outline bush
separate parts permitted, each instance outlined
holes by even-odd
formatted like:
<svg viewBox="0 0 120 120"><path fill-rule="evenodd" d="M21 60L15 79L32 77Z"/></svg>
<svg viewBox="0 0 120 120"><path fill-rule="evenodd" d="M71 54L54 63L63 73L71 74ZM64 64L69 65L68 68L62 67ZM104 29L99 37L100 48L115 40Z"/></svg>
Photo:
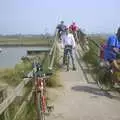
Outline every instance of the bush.
<svg viewBox="0 0 120 120"><path fill-rule="evenodd" d="M58 87L62 86L60 82L59 76L58 75L58 71L52 75L47 82L47 86L50 87Z"/></svg>
<svg viewBox="0 0 120 120"><path fill-rule="evenodd" d="M0 80L6 82L8 84L12 85L16 85L24 78L25 74L25 73L29 72L32 68L32 66L30 62L24 62L26 63L22 62L18 64L14 67L16 68L7 69L3 70L0 71L1 75L0 76Z"/></svg>

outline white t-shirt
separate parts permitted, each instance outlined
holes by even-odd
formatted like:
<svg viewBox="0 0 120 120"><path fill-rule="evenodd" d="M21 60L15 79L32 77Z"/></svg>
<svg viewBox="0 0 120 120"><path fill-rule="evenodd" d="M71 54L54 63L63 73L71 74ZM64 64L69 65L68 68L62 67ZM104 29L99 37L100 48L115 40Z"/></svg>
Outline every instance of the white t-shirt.
<svg viewBox="0 0 120 120"><path fill-rule="evenodd" d="M62 36L62 45L63 49L66 45L72 45L72 46L74 49L76 45L75 44L75 40L73 34L69 33L66 35Z"/></svg>

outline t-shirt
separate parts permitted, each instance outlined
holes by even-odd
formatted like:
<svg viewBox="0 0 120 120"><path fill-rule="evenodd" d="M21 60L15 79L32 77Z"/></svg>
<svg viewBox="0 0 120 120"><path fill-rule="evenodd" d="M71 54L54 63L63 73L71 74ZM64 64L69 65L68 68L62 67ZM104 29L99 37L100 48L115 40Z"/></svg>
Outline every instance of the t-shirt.
<svg viewBox="0 0 120 120"><path fill-rule="evenodd" d="M77 31L78 27L75 25L70 25L69 30L70 28L73 32Z"/></svg>
<svg viewBox="0 0 120 120"><path fill-rule="evenodd" d="M58 32L65 32L66 26L62 24L60 24L57 26Z"/></svg>
<svg viewBox="0 0 120 120"><path fill-rule="evenodd" d="M73 34L69 33L65 35L64 35L62 39L62 47L65 47L67 45L71 45L74 49L76 45L75 44L75 40Z"/></svg>
<svg viewBox="0 0 120 120"><path fill-rule="evenodd" d="M110 36L107 41L106 43L106 47L104 51L104 59L107 60L112 60L116 59L117 54L113 51L113 47L115 47L119 49L120 47L120 41L119 43L118 39L116 35L112 36Z"/></svg>

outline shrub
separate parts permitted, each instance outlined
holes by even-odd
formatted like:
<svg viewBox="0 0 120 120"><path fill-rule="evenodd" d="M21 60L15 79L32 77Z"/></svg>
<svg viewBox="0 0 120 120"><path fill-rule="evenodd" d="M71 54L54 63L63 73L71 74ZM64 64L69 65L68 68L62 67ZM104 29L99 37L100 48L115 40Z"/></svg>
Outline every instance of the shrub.
<svg viewBox="0 0 120 120"><path fill-rule="evenodd" d="M50 87L58 87L62 86L60 82L59 75L58 76L58 71L56 72L51 76L47 82L47 86Z"/></svg>

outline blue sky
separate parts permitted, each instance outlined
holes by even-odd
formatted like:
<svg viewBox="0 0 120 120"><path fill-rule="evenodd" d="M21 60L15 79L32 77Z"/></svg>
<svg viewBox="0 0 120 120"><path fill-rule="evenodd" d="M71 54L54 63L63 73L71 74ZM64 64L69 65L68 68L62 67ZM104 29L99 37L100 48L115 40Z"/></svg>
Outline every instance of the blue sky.
<svg viewBox="0 0 120 120"><path fill-rule="evenodd" d="M30 33L35 34L44 33L46 32L53 33L57 24L58 24L60 20L64 20L66 25L69 25L72 21L76 21L76 22L85 32L90 33L98 33L102 32L111 33L116 32L116 30L120 24L120 13L119 15L120 9L120 0L0 0L0 34L12 34L17 33L28 34Z"/></svg>

